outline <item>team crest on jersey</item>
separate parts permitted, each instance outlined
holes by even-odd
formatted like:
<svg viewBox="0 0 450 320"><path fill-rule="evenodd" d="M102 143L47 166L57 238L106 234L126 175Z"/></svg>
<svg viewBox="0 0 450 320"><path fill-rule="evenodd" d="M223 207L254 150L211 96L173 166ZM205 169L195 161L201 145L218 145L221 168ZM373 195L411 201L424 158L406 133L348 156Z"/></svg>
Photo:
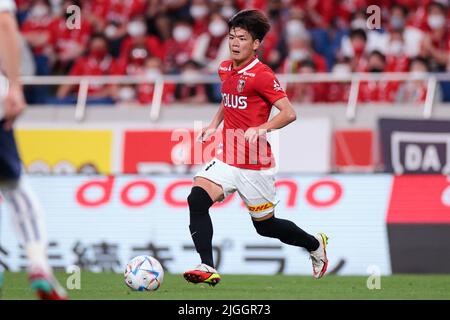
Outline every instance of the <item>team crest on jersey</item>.
<svg viewBox="0 0 450 320"><path fill-rule="evenodd" d="M240 94L241 93L243 92L245 84L246 81L243 79L241 79L238 81L237 90Z"/></svg>

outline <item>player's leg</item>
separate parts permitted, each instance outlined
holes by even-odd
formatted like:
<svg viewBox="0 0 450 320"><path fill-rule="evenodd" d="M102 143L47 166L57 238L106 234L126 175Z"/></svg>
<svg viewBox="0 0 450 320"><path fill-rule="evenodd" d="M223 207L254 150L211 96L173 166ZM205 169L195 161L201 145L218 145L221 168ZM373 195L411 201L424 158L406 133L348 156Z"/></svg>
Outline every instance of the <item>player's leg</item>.
<svg viewBox="0 0 450 320"><path fill-rule="evenodd" d="M221 186L203 177L196 177L191 192L188 197L188 201L190 217L190 223L189 227L194 244L198 253L199 253L202 263L214 267L212 248L213 227L209 212L209 208L213 205L213 203L223 198L223 191Z"/></svg>
<svg viewBox="0 0 450 320"><path fill-rule="evenodd" d="M319 241L313 235L309 234L300 228L294 223L292 221L275 217L273 210L271 213L259 218L252 217L253 224L258 234L265 237L275 238L279 239L283 243L304 248L310 252L319 249Z"/></svg>
<svg viewBox="0 0 450 320"><path fill-rule="evenodd" d="M0 121L0 191L4 199L9 212L11 212L17 233L20 241L24 247L28 260L28 269L31 285L36 291L40 298L51 299L58 299L65 298L65 293L53 277L51 269L49 266L47 256L47 243L42 212L35 196L21 175L21 164L14 139L13 132L4 130L2 122Z"/></svg>
<svg viewBox="0 0 450 320"><path fill-rule="evenodd" d="M327 268L328 262L326 255L327 237L325 234L321 233L315 236L308 233L303 230L290 220L276 218L273 211L265 216L258 218L252 217L253 224L258 234L265 237L275 238L286 244L304 248L310 253L313 266L313 276L320 279L325 273Z"/></svg>
<svg viewBox="0 0 450 320"><path fill-rule="evenodd" d="M196 249L201 259L201 263L193 269L186 271L183 275L186 280L193 283L207 283L211 285L215 285L220 281L220 277L217 271L214 267L213 252L212 248L213 228L212 222L209 213L209 208L217 201L223 198L223 191L221 186L203 177L196 177L191 192L188 197L188 201L190 216L190 222L189 229Z"/></svg>
<svg viewBox="0 0 450 320"><path fill-rule="evenodd" d="M245 170L240 170L240 174L246 183L239 185L238 190L247 206L252 219L253 224L258 234L265 237L275 238L286 244L304 248L310 253L313 264L313 271L316 278L322 277L326 270L327 266L326 250L327 238L323 233L316 236L309 234L299 227L292 221L275 217L274 208L277 202L276 197L275 180L270 170L253 171Z"/></svg>
<svg viewBox="0 0 450 320"><path fill-rule="evenodd" d="M214 263L212 245L213 231L213 227L209 212L209 208L217 201L223 200L226 196L234 191L231 184L232 168L226 164L216 159L212 159L200 172L196 174L192 190L188 197L188 201L190 217L190 223L189 228L197 252L199 253L202 263L194 268L185 272L183 277L188 281L194 283L207 283L211 285L217 284L220 280L220 276L214 268Z"/></svg>

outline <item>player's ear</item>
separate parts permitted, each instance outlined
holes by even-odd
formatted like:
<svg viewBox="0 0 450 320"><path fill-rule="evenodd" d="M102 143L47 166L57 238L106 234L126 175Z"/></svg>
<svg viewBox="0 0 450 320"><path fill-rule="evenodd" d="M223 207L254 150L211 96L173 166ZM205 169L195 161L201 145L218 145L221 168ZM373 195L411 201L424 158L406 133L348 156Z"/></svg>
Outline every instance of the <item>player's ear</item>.
<svg viewBox="0 0 450 320"><path fill-rule="evenodd" d="M253 42L253 49L254 51L258 50L259 47L261 43L259 39L255 39Z"/></svg>

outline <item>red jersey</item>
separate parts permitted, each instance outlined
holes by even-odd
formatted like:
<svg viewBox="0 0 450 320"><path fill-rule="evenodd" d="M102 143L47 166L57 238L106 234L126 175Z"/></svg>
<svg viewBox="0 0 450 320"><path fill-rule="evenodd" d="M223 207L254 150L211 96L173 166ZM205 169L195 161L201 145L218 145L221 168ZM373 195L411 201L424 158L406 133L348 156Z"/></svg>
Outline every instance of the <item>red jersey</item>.
<svg viewBox="0 0 450 320"><path fill-rule="evenodd" d="M256 127L268 121L273 104L278 100L286 96L272 70L266 65L262 63L256 57L247 64L234 70L231 59L221 63L218 71L222 84L222 101L224 113L224 124L222 132L223 146L222 160L226 163L240 168L256 170L273 167L275 164L270 145L265 136L260 136L255 144L251 145L244 140L244 132L251 127Z"/></svg>

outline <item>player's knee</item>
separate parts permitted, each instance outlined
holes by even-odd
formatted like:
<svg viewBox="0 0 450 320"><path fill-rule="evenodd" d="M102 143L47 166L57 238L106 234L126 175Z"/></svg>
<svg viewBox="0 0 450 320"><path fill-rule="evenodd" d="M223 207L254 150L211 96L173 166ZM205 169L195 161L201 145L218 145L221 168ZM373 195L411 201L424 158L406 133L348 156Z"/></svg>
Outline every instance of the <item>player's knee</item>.
<svg viewBox="0 0 450 320"><path fill-rule="evenodd" d="M269 237L274 237L275 235L274 224L274 220L275 218L273 216L270 218L262 221L252 220L254 226L258 234L262 236Z"/></svg>
<svg viewBox="0 0 450 320"><path fill-rule="evenodd" d="M207 192L202 188L197 186L194 186L191 190L191 192L187 198L188 206L189 204L189 209L191 213L203 213L208 212L209 208L212 206L213 202L211 198Z"/></svg>

